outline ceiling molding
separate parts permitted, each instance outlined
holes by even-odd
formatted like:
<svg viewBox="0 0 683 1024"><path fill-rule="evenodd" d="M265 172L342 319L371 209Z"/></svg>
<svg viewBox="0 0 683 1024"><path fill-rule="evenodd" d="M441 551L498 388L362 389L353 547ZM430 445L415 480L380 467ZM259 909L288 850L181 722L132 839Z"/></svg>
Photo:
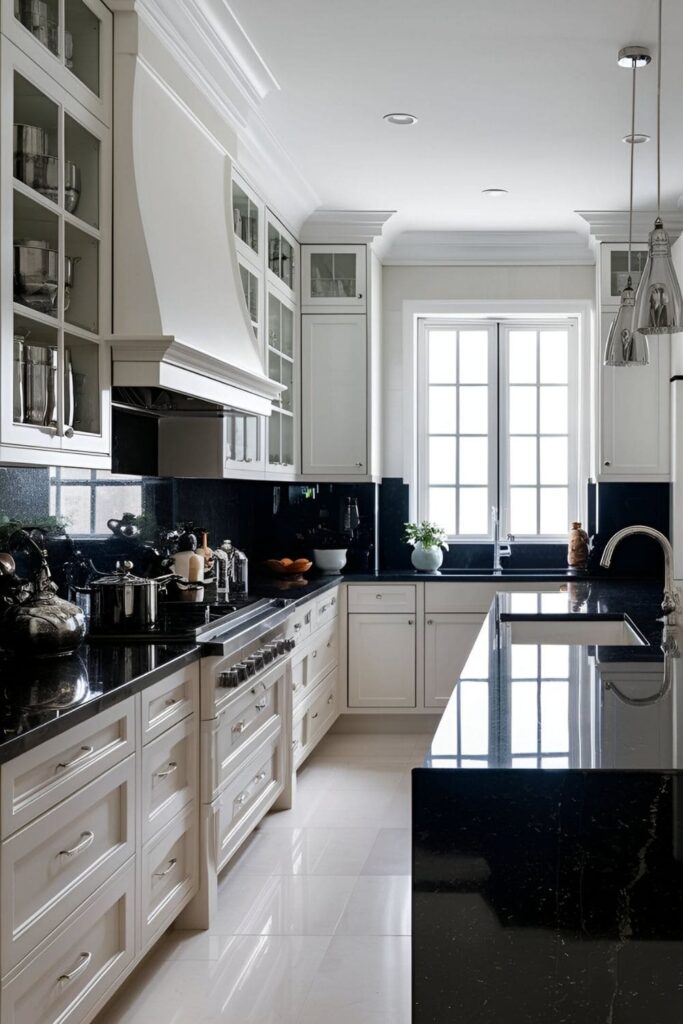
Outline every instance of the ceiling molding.
<svg viewBox="0 0 683 1024"><path fill-rule="evenodd" d="M589 225L591 235L599 242L612 243L624 243L628 241L628 226L629 214L627 210L620 211L576 211ZM633 211L633 239L638 242L646 242L653 226L658 211ZM672 243L683 233L683 210L662 210L661 216Z"/></svg>
<svg viewBox="0 0 683 1024"><path fill-rule="evenodd" d="M301 227L300 240L305 243L356 244L371 243L381 236L385 224L396 211L390 210L338 210L321 208L314 211Z"/></svg>
<svg viewBox="0 0 683 1024"><path fill-rule="evenodd" d="M452 266L501 265L595 265L595 255L587 238L576 232L538 231L463 231L408 231L397 236L382 258L384 265L448 265Z"/></svg>

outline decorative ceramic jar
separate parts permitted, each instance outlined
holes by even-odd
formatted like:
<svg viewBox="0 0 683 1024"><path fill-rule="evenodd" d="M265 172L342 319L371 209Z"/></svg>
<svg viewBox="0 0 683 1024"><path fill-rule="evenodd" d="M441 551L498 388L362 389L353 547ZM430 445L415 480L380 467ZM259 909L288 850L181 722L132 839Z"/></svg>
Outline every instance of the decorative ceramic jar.
<svg viewBox="0 0 683 1024"><path fill-rule="evenodd" d="M443 550L437 545L433 545L429 547L425 547L419 540L414 546L411 555L411 561L417 571L431 573L436 573L442 564L443 560Z"/></svg>

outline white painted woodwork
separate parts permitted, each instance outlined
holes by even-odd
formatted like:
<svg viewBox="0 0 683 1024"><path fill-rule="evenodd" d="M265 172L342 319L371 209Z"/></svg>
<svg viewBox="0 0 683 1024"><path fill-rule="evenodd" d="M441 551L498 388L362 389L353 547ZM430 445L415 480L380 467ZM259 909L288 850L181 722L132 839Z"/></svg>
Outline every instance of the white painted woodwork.
<svg viewBox="0 0 683 1024"><path fill-rule="evenodd" d="M425 617L424 646L425 667L424 672L424 705L429 708L443 708L448 702L465 664L471 652L485 617L483 613L440 613L432 612Z"/></svg>
<svg viewBox="0 0 683 1024"><path fill-rule="evenodd" d="M291 686L293 707L297 708L313 691L324 676L339 663L339 628L337 620L333 621L315 631L306 644L296 649L291 660Z"/></svg>
<svg viewBox="0 0 683 1024"><path fill-rule="evenodd" d="M313 623L315 612L315 606L313 602L309 602L294 610L288 624L288 634L294 637L297 645L303 642L311 635L313 628Z"/></svg>
<svg viewBox="0 0 683 1024"><path fill-rule="evenodd" d="M199 665L195 662L181 668L141 692L141 717L142 743L146 744L190 714L199 710Z"/></svg>
<svg viewBox="0 0 683 1024"><path fill-rule="evenodd" d="M91 1020L96 1010L133 962L135 954L135 863L132 858L111 879L86 901L80 912L71 916L3 985L1 993L3 1024L36 1024L46 1022L64 1024L79 1024Z"/></svg>
<svg viewBox="0 0 683 1024"><path fill-rule="evenodd" d="M414 585L391 584L348 584L348 609L350 613L361 612L383 613L394 612L414 612L416 608L416 589Z"/></svg>
<svg viewBox="0 0 683 1024"><path fill-rule="evenodd" d="M365 315L348 316L316 314L302 316L302 473L311 476L365 476L368 472L368 407L367 325Z"/></svg>
<svg viewBox="0 0 683 1024"><path fill-rule="evenodd" d="M367 303L367 245L305 244L301 248L302 270L301 278L302 308L303 313L321 311L332 313L365 312ZM351 256L355 261L355 287L352 294L321 295L316 292L315 272L312 268L312 259L321 254L329 254L333 259L336 253L342 256Z"/></svg>
<svg viewBox="0 0 683 1024"><path fill-rule="evenodd" d="M600 768L624 768L626 755L629 769L651 769L660 763L670 763L674 753L674 732L676 728L676 715L674 711L673 696L676 691L675 684L668 692L650 705L632 707L620 700L612 686L617 687L625 697L640 699L659 694L663 680L663 665L656 668L612 664L598 667L596 672L599 722L601 733L599 748L601 752Z"/></svg>
<svg viewBox="0 0 683 1024"><path fill-rule="evenodd" d="M327 732L338 716L337 679L337 672L333 670L325 678L323 684L319 687L319 691L307 712L308 726L308 745L311 751Z"/></svg>
<svg viewBox="0 0 683 1024"><path fill-rule="evenodd" d="M141 896L139 912L140 942L139 954L143 955L179 913L183 906L198 888L198 801L193 800L182 812L175 817L148 842L142 851L140 864L141 884Z"/></svg>
<svg viewBox="0 0 683 1024"><path fill-rule="evenodd" d="M563 585L560 581L509 581L503 576L486 582L456 582L442 581L438 583L425 583L425 613L436 612L488 613L496 592L510 592L514 593L559 592Z"/></svg>
<svg viewBox="0 0 683 1024"><path fill-rule="evenodd" d="M416 622L414 614L349 614L348 623L349 653L348 668L349 707L416 707Z"/></svg>
<svg viewBox="0 0 683 1024"><path fill-rule="evenodd" d="M333 620L338 618L339 609L338 592L336 589L332 592L327 592L317 599L315 606L315 627L318 628Z"/></svg>
<svg viewBox="0 0 683 1024"><path fill-rule="evenodd" d="M141 802L142 842L147 841L164 825L174 817L196 795L198 783L198 767L197 746L198 740L196 716L191 715L168 730L144 747L142 753Z"/></svg>
<svg viewBox="0 0 683 1024"><path fill-rule="evenodd" d="M3 764L0 770L1 793L0 798L2 833L3 839L20 827L51 808L134 752L136 744L135 716L136 712L136 698L129 698L82 723Z"/></svg>

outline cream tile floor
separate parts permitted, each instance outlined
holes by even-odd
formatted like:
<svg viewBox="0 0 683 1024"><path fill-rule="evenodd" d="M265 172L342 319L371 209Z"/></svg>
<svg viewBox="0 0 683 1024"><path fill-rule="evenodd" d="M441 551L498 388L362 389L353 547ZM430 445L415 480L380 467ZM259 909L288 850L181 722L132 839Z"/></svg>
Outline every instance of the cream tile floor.
<svg viewBox="0 0 683 1024"><path fill-rule="evenodd" d="M95 1022L98 1024L409 1024L410 1013L410 769L421 762L429 738L423 735L333 735L326 737L298 775L295 804L291 811L269 814L219 881L219 910L211 932L169 931Z"/></svg>

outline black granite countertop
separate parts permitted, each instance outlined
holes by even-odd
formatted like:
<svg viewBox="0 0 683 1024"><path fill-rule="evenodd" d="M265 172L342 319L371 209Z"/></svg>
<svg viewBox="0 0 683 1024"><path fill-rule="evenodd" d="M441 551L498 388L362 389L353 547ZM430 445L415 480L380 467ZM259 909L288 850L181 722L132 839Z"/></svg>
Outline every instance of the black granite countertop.
<svg viewBox="0 0 683 1024"><path fill-rule="evenodd" d="M570 582L555 593L498 593L443 715L425 762L425 767L466 769L537 768L672 770L683 767L683 748L677 739L683 727L683 702L677 690L683 686L683 660L662 654L661 584L602 580ZM596 629L623 627L634 629L636 642L625 646L600 643ZM551 643L553 634L579 626L592 631Z"/></svg>
<svg viewBox="0 0 683 1024"><path fill-rule="evenodd" d="M578 572L565 567L547 568L505 569L496 572L492 569L474 568L442 569L435 573L418 572L417 570L382 570L366 573L348 573L343 576L344 583L383 582L406 582L410 583L425 582L488 582L500 580L510 582L583 580L603 577L594 577L584 572Z"/></svg>

